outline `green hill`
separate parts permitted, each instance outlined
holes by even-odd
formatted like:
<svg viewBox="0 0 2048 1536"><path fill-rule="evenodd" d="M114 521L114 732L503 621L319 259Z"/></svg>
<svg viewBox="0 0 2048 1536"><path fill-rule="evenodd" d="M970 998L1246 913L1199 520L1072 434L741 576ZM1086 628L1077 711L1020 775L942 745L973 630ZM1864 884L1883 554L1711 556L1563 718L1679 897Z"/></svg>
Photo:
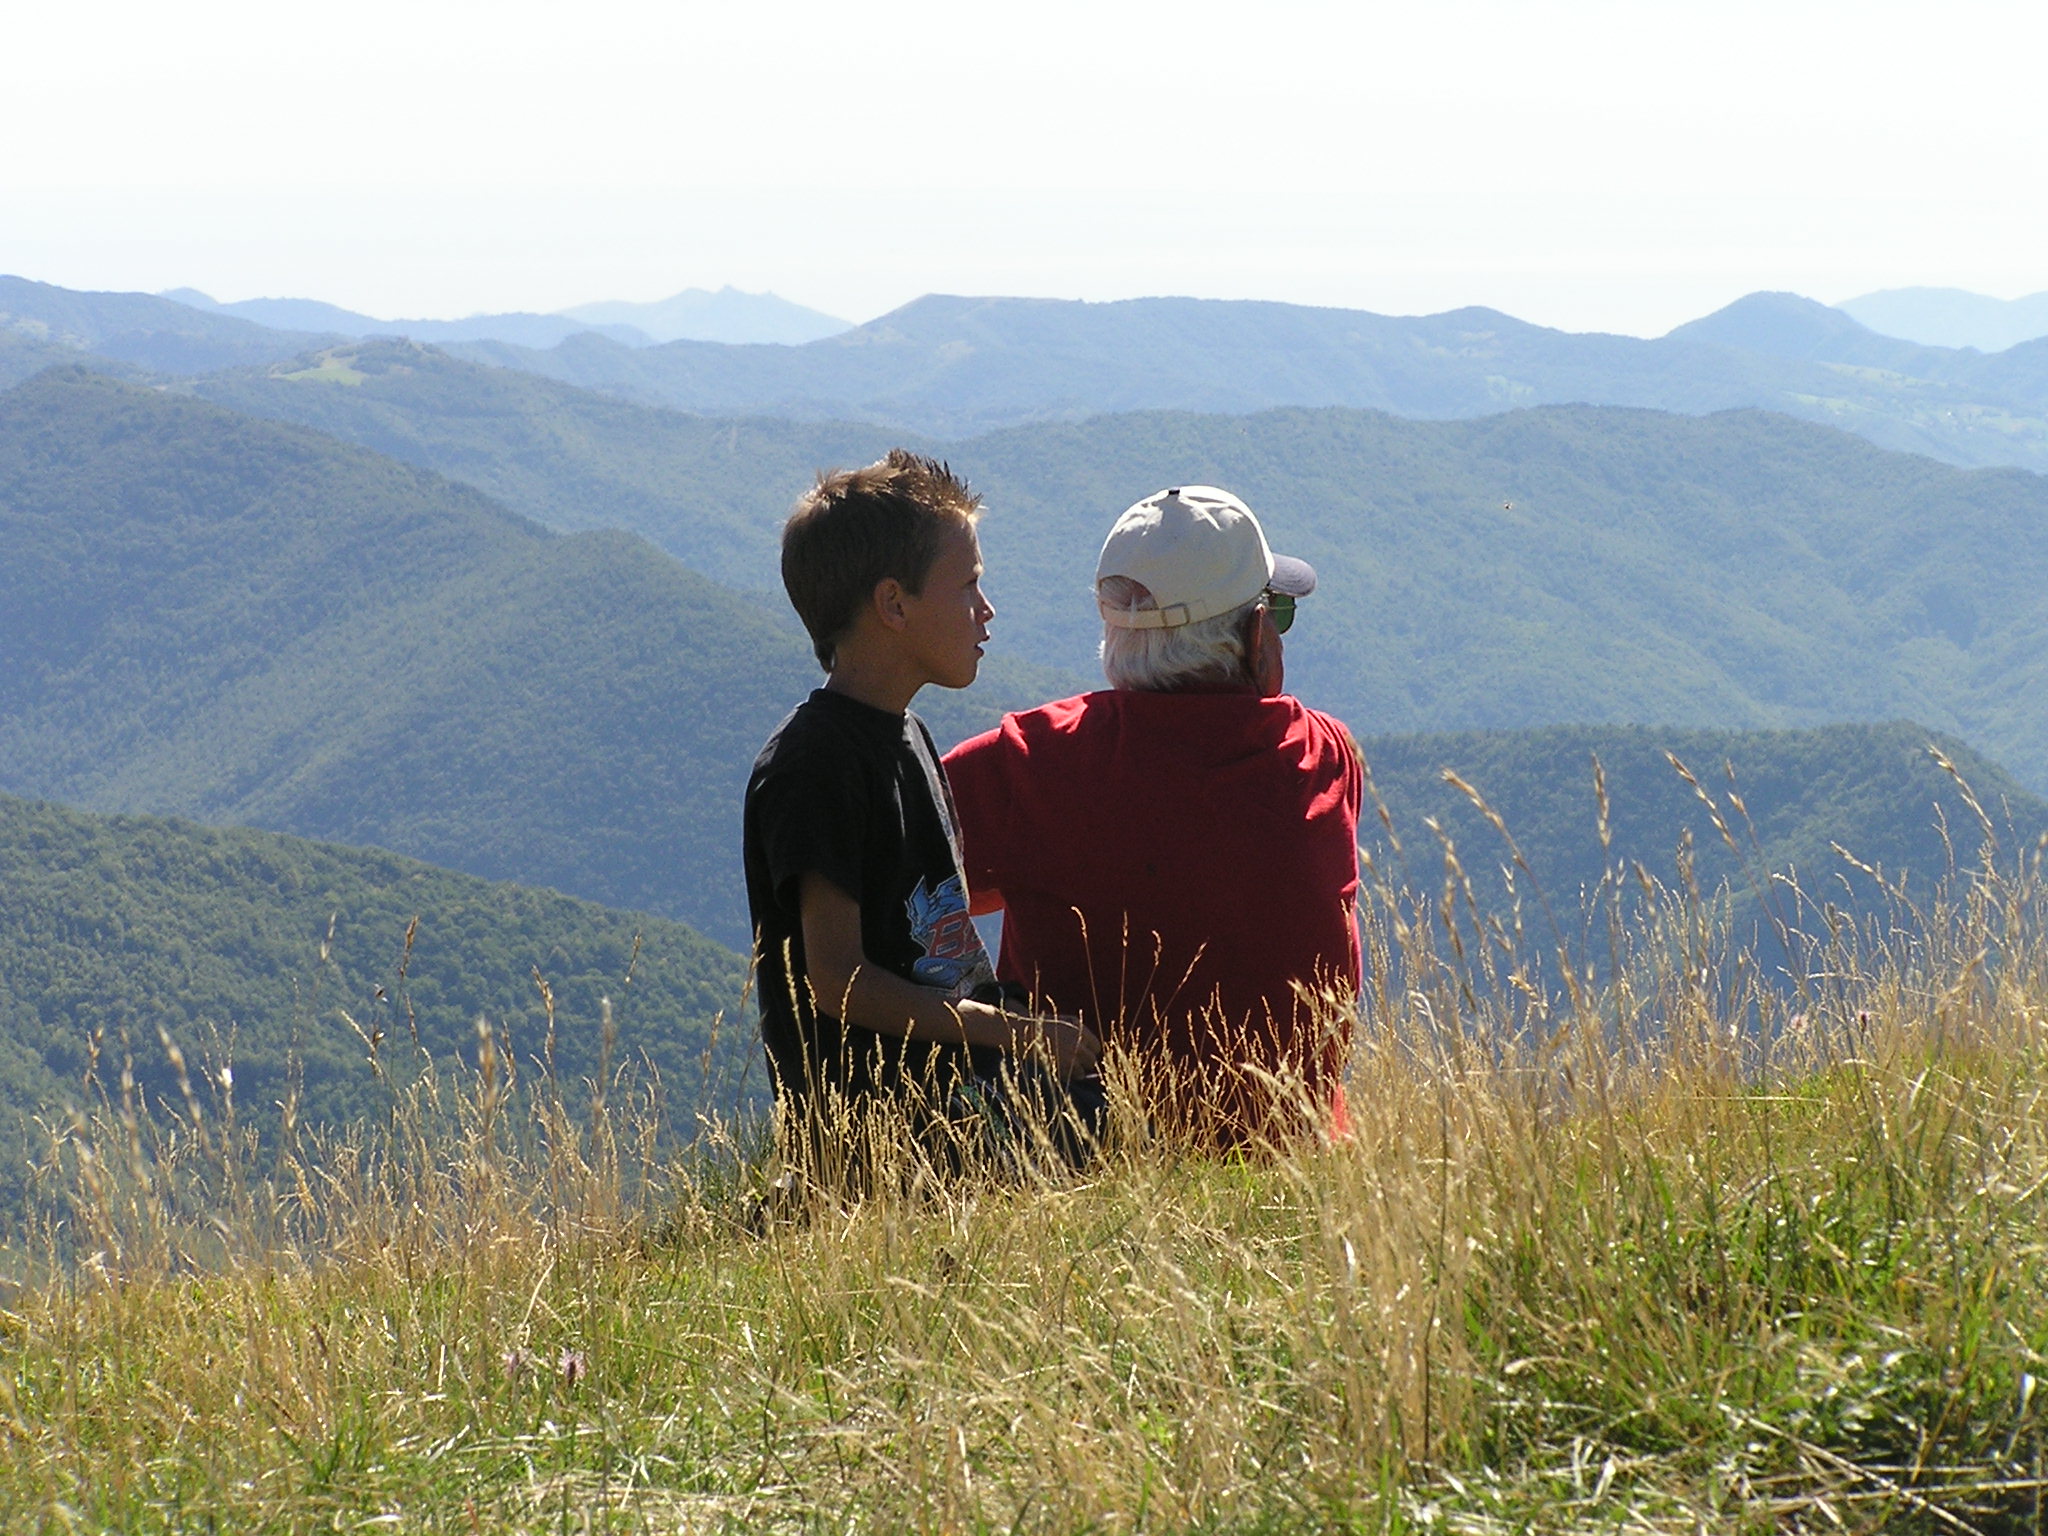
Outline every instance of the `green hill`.
<svg viewBox="0 0 2048 1536"><path fill-rule="evenodd" d="M1143 414L1029 426L936 445L986 493L992 511L984 526L999 648L1063 677L1091 677L1094 628L1086 592L1101 534L1116 510L1165 483L1210 480L1240 491L1260 510L1277 541L1316 562L1325 579L1290 643L1290 671L1305 696L1370 731L1526 726L1567 720L1768 727L1907 717L1968 740L2048 790L2048 717L2037 705L2048 679L2048 481L2015 471L1966 471L1873 448L1851 435L1755 411L1696 417L1610 408L1552 407L1466 421L1414 422L1353 410L1286 410L1243 417ZM566 528L613 520L733 585L772 588L775 522L814 465L867 460L897 436L882 428L703 419L635 406L412 348L351 356L358 384L246 374L200 386L236 407L304 421L481 485L533 516Z"/></svg>
<svg viewBox="0 0 2048 1536"><path fill-rule="evenodd" d="M184 1051L199 1097L218 1121L221 1064L232 1065L233 1096L243 1122L274 1132L280 1103L298 1083L302 1124L339 1124L375 1110L383 1093L367 1061L372 1034L388 1074L408 1080L423 1060L474 1062L481 1016L527 1072L546 1044L546 1008L533 975L538 970L555 999L555 1068L569 1083L644 1057L665 1079L671 1111L687 1115L710 1095L741 1092L756 1045L740 1002L744 968L739 957L668 919L607 909L545 891L476 879L379 851L342 848L264 832L145 817L106 817L0 796L0 1142L7 1150L0 1192L14 1191L25 1144L21 1117L81 1103L88 1074L117 1099L125 1060L144 1092L182 1106L182 1092L158 1037L160 1028ZM601 1036L604 998L612 1001L616 1040L608 1047Z"/></svg>
<svg viewBox="0 0 2048 1536"><path fill-rule="evenodd" d="M1424 889L1442 882L1442 848L1423 818L1435 819L1484 893L1504 895L1498 871L1513 859L1507 844L1466 794L1443 778L1447 768L1473 787L1502 818L1542 889L1568 921L1577 918L1580 893L1599 885L1603 869L1639 864L1667 885L1681 880L1677 849L1686 842L1702 890L1727 882L1748 899L1764 874L1796 871L1807 895L1844 906L1869 903L1877 892L1837 851L1837 846L1924 897L1951 866L1968 867L1982 850L1983 826L1956 778L1940 767L1929 748L1942 750L1983 809L2005 854L2032 849L2048 828L2048 804L1959 742L1938 738L1908 722L1789 731L1727 732L1639 727L1556 726L1531 730L1368 737L1360 743L1401 847L1395 868ZM1376 818L1369 816L1361 840L1382 860L1394 855ZM1602 848L1594 759L1605 779L1610 847ZM1713 819L1716 813L1741 848L1732 850ZM1772 897L1789 914L1792 904L1781 890ZM1698 782L1687 783L1672 758Z"/></svg>
<svg viewBox="0 0 2048 1536"><path fill-rule="evenodd" d="M818 680L806 643L782 606L728 592L627 533L555 536L462 487L323 436L73 371L47 375L0 395L0 790L110 810L175 813L393 849L474 874L512 879L679 918L731 944L746 934L736 880L739 799L748 764L777 719ZM934 728L957 736L1023 696L997 677L989 690L934 699Z"/></svg>

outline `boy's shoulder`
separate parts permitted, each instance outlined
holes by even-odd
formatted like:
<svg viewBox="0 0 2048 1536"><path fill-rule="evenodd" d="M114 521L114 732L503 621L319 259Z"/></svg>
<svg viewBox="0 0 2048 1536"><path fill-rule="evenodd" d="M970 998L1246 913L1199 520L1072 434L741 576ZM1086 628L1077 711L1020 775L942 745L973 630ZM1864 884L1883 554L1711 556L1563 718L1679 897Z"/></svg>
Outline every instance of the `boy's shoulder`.
<svg viewBox="0 0 2048 1536"><path fill-rule="evenodd" d="M914 741L929 741L922 723L914 714L895 715L820 687L789 713L769 736L755 761L749 785L788 774L828 773L836 777L857 774L864 765L889 760Z"/></svg>

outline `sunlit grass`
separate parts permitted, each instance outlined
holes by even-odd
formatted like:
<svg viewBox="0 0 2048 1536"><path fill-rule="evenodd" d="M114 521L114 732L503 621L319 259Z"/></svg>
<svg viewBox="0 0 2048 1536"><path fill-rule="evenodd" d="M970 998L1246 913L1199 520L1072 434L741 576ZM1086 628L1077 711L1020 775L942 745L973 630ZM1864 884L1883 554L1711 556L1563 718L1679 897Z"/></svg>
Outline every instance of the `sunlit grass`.
<svg viewBox="0 0 2048 1536"><path fill-rule="evenodd" d="M2048 942L2036 863L1968 873L1939 904L1856 919L1781 887L1783 932L1737 946L1718 902L1625 879L1597 894L1595 972L1528 896L1489 914L1452 850L1436 847L1441 887L1377 884L1365 915L1372 977L1350 1073L1357 1139L1226 1160L1147 1140L1135 1127L1089 1176L880 1182L867 1200L763 1200L776 1170L754 1145L714 1126L682 1157L660 1142L653 1098L628 1082L511 1094L488 1048L468 1080L427 1080L348 1141L257 1152L219 1113L143 1112L114 1085L95 1118L54 1130L40 1222L12 1252L0 1385L0 1508L9 1529L808 1530L1026 1531L2038 1529L2048 1432L2039 1378L2048 1338Z"/></svg>

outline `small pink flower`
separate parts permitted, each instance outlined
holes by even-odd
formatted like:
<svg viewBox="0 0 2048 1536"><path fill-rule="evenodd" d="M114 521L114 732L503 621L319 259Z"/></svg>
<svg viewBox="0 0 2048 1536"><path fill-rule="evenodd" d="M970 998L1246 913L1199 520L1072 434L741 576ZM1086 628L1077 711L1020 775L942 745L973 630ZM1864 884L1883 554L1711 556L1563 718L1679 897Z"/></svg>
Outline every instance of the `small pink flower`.
<svg viewBox="0 0 2048 1536"><path fill-rule="evenodd" d="M588 1374L588 1363L586 1353L578 1349L563 1348L558 1359L558 1370L565 1381L572 1386L578 1383Z"/></svg>
<svg viewBox="0 0 2048 1536"><path fill-rule="evenodd" d="M502 1372L508 1379L517 1380L531 1368L531 1360L526 1351L516 1346L505 1351L501 1357L500 1363Z"/></svg>

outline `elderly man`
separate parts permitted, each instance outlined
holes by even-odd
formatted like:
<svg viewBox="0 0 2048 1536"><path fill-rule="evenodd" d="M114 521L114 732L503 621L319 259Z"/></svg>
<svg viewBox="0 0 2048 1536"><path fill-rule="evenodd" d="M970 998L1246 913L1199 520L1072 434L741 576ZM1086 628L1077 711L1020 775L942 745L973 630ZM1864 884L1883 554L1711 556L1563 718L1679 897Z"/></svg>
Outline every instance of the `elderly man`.
<svg viewBox="0 0 2048 1536"><path fill-rule="evenodd" d="M1355 911L1361 766L1346 728L1283 692L1283 636L1316 577L1305 562L1273 555L1256 517L1238 497L1209 486L1166 489L1126 510L1107 536L1096 572L1106 690L1006 716L999 728L959 746L944 762L962 825L964 871L976 912L1004 911L999 977L1030 992L1034 1008L1077 1018L1136 1062L1152 1121L1216 1146L1349 1131L1340 1080L1361 968Z"/></svg>

